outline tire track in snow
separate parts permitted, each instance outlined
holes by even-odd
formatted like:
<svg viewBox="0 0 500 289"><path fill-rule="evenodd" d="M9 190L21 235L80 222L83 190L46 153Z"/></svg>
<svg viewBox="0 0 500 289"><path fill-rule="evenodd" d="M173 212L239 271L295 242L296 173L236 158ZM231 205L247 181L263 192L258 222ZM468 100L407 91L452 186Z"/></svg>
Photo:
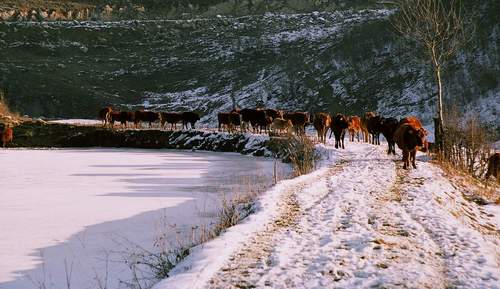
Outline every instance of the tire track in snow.
<svg viewBox="0 0 500 289"><path fill-rule="evenodd" d="M498 239L491 241L484 240L482 235L457 221L453 223L448 219L453 216L444 208L432 203L434 190L442 191L447 194L446 188L433 186L435 171L425 178L421 173L431 169L430 164L419 162L419 169L408 172L401 169L399 163L387 156L381 147L350 143L349 148L341 153L343 161L329 172L303 184L284 199L293 210L285 209L279 219L286 220L285 225L278 228L264 230L247 243L245 249L234 255L229 264L212 279L211 288L379 288L446 288L463 287L480 288L498 288L498 280L493 274L498 267ZM288 216L288 212L295 212Z"/></svg>
<svg viewBox="0 0 500 289"><path fill-rule="evenodd" d="M308 181L307 183L302 183L296 190L288 192L281 203L282 209L280 216L264 230L256 234L243 249L238 252L229 259L230 263L225 265L209 282L208 288L252 288L257 281L269 270L272 263L270 259L275 244L279 241L278 239L285 230L292 230L299 231L298 222L303 212L297 200L297 196L305 192L304 190L313 183L318 182L338 169L343 164L341 163L329 169L326 173Z"/></svg>
<svg viewBox="0 0 500 289"><path fill-rule="evenodd" d="M481 216L484 220L484 214L477 205L464 199L461 192L457 190L449 180L444 177L440 169L429 163L420 162L418 169L405 174L404 179L406 186L402 188L402 202L403 206L411 217L417 221L431 239L433 244L437 244L440 249L440 256L444 265L447 282L446 288L500 288L500 283L498 275L500 264L500 250L497 232L498 228L492 232L490 228L476 222L476 218L471 218L471 214L475 216Z"/></svg>
<svg viewBox="0 0 500 289"><path fill-rule="evenodd" d="M275 288L359 288L389 286L403 287L418 283L420 288L444 288L442 264L434 255L437 246L426 248L430 244L421 242L418 237L423 231L404 211L401 206L388 197L395 184L396 175L393 161L379 148L353 144L345 156L349 162L342 171L327 180L328 194L308 209L299 225L303 229L298 232L292 231L283 236L274 253L274 265L270 272L260 280L257 287L271 286ZM307 204L308 199L302 199L302 203Z"/></svg>

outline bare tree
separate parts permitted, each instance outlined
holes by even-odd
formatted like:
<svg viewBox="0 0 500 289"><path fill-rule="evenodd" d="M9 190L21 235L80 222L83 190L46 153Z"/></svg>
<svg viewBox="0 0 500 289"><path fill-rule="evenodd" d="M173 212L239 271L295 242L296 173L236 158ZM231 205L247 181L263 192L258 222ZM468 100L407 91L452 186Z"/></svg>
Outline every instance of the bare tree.
<svg viewBox="0 0 500 289"><path fill-rule="evenodd" d="M435 124L435 141L439 148L442 145L444 120L443 115L443 90L442 73L446 64L468 40L470 36L466 27L460 0L399 0L396 4L400 11L392 19L393 27L404 37L414 42L424 50L426 59L428 59L432 65L435 79L437 83L437 102Z"/></svg>

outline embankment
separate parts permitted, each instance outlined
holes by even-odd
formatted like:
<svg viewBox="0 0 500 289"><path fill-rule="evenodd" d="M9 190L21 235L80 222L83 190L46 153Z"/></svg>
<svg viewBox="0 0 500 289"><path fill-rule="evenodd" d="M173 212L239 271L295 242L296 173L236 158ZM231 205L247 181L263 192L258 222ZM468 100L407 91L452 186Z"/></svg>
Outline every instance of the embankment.
<svg viewBox="0 0 500 289"><path fill-rule="evenodd" d="M40 121L26 121L14 128L14 141L8 146L13 147L63 148L68 147L107 147L161 149L187 149L223 152L236 152L249 155L260 156L280 156L281 148L283 141L278 138L270 138L266 135L242 134L233 134L200 130L186 130L170 131L155 129L112 129L99 126L47 123Z"/></svg>

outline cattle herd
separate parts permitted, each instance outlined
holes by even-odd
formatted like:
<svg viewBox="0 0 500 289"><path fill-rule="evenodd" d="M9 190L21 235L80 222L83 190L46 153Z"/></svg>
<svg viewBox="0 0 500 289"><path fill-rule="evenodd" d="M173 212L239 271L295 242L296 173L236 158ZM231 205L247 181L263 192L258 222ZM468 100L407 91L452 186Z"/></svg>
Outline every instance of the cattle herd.
<svg viewBox="0 0 500 289"><path fill-rule="evenodd" d="M317 132L319 141L325 144L330 129L329 139L333 135L335 139L335 148L345 148L344 138L348 131L351 141L360 140L360 135L363 141L376 145L380 145L380 134L384 135L388 143L388 154L395 154L396 143L403 152L404 169L409 168L410 164L416 168L415 155L417 150L425 151L429 148L426 140L427 132L416 117L408 117L400 120L380 116L373 112L368 112L363 116L348 116L338 113L334 115L324 112L312 114L304 112L290 112L273 109L245 109L234 109L228 112L221 112L217 114L218 130L232 133L237 131L259 133L290 134L305 135L306 126L312 124ZM110 106L100 110L99 116L104 125L109 125L113 127L116 122L125 127L133 123L135 128L140 128L143 123L148 123L149 127L158 126L163 129L177 129L177 124L182 123L183 129L194 128L196 122L201 118L196 112L158 112L138 110L134 112L126 111L115 111Z"/></svg>
<svg viewBox="0 0 500 289"><path fill-rule="evenodd" d="M367 112L361 117L356 115L346 116L340 113L332 114L321 112L312 114L305 112L290 112L274 109L246 109L234 109L228 112L221 112L217 114L218 130L222 132L226 131L230 133L239 132L267 133L277 135L290 134L305 135L306 126L312 125L317 132L318 140L323 143L333 135L335 139L335 148L345 148L344 138L347 132L351 142L362 141L376 145L380 145L380 133L384 136L388 144L387 153L395 155L396 144L402 151L404 169L408 169L410 165L416 168L415 156L417 150L424 152L429 151L429 144L426 140L428 133L423 127L421 121L415 117L407 117L399 120L392 117L384 117L372 112ZM136 128L141 128L143 123L147 123L150 128L155 126L164 129L177 130L177 125L182 123L182 129L194 129L196 122L201 119L199 114L191 111L183 112L158 112L138 110L133 112L129 111L117 111L108 106L99 111L99 116L104 126L114 127L117 122L122 128L131 125ZM496 153L491 156L489 161L487 177L500 175L500 154ZM4 144L12 139L12 128L1 135Z"/></svg>
<svg viewBox="0 0 500 289"><path fill-rule="evenodd" d="M99 118L104 126L108 125L114 128L115 122L126 128L131 124L136 128L141 128L143 123L148 123L150 128L156 123L159 123L161 128L166 128L170 123L171 129L176 129L178 123L182 123L183 129L192 128L194 129L196 122L201 119L198 113L189 111L185 112L158 112L138 110L134 112L128 111L118 111L114 110L110 107L104 107L99 112Z"/></svg>

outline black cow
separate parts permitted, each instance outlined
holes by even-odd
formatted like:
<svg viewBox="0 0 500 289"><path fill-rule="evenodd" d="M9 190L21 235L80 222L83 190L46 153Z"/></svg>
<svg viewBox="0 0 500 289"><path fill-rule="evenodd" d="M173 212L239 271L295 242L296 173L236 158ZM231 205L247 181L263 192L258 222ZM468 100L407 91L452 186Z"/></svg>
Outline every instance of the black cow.
<svg viewBox="0 0 500 289"><path fill-rule="evenodd" d="M391 117L389 118L383 118L381 119L380 128L381 132L384 136L386 139L388 143L388 154L392 154L395 155L395 145L394 134L398 126L399 121L396 119Z"/></svg>
<svg viewBox="0 0 500 289"><path fill-rule="evenodd" d="M348 126L348 122L347 117L339 113L332 119L331 126L331 132L329 137L330 139L333 132L335 139L335 148L340 148L345 149L344 142L345 133L346 133Z"/></svg>
<svg viewBox="0 0 500 289"><path fill-rule="evenodd" d="M177 112L161 112L160 114L161 126L162 128L166 128L166 124L171 124L171 125L170 129L173 130L173 129L177 129L177 123L181 122L182 120L182 114Z"/></svg>
<svg viewBox="0 0 500 289"><path fill-rule="evenodd" d="M196 122L200 120L200 117L198 113L190 111L187 112L183 112L182 115L183 130L184 129L188 129L188 124L190 124L190 128L195 130L195 126Z"/></svg>

